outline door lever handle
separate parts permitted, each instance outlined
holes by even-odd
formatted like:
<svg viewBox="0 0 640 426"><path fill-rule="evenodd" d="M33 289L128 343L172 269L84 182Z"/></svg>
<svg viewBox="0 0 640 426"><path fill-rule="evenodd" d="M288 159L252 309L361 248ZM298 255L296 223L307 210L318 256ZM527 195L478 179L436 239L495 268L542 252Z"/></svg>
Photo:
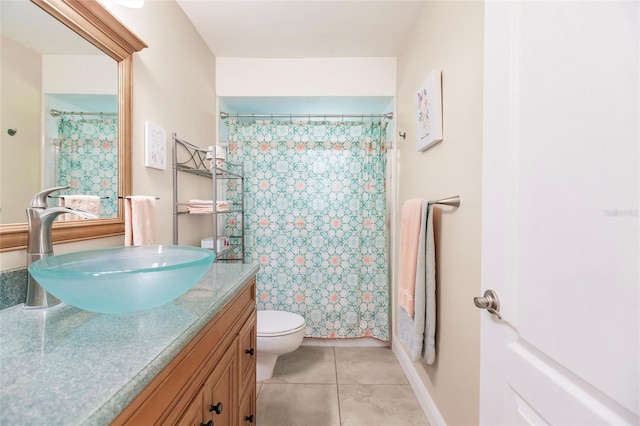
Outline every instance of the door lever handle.
<svg viewBox="0 0 640 426"><path fill-rule="evenodd" d="M474 297L474 303L477 308L485 309L490 313L497 316L501 321L502 317L500 313L500 304L499 299L496 293L492 290L486 290L483 297Z"/></svg>

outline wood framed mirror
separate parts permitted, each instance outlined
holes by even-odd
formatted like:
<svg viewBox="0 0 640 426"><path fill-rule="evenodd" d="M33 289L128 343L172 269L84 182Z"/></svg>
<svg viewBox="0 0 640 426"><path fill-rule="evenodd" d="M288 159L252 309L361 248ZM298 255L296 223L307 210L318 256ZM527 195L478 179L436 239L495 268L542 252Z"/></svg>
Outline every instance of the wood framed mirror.
<svg viewBox="0 0 640 426"><path fill-rule="evenodd" d="M96 0L30 0L36 5L117 62L117 134L118 142L117 195L123 197L131 194L132 85L133 54L148 46L134 34ZM122 199L118 199L117 216L102 219L56 222L53 228L53 243L70 242L119 235L124 233L124 212ZM0 224L0 251L20 250L27 246L27 223Z"/></svg>

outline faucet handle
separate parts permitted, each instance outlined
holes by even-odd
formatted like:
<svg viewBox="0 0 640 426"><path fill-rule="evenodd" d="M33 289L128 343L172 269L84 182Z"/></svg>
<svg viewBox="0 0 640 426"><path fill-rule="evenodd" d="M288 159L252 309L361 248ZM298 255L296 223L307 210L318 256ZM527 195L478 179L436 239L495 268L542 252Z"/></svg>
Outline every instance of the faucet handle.
<svg viewBox="0 0 640 426"><path fill-rule="evenodd" d="M47 196L52 193L58 191L71 188L68 186L62 186L50 188L43 190L35 195L32 199L30 203L30 208L47 208Z"/></svg>

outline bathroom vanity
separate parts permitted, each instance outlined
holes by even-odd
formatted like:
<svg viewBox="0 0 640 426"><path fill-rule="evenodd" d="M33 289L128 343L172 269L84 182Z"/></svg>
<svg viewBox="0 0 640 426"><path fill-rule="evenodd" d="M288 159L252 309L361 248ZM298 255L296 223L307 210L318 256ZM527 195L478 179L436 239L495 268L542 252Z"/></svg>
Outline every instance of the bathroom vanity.
<svg viewBox="0 0 640 426"><path fill-rule="evenodd" d="M21 305L0 311L0 418L4 424L142 424L237 425L254 423L256 398L255 375L256 344L255 277L258 265L214 263L202 280L183 296L170 303L152 310L129 314L95 314L62 304L45 310L24 310Z"/></svg>

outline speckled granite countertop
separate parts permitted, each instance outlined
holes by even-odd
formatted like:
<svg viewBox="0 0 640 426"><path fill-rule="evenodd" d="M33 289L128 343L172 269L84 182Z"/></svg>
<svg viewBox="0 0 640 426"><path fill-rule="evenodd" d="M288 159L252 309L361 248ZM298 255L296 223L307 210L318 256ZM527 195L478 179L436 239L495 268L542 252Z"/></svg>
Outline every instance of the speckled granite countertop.
<svg viewBox="0 0 640 426"><path fill-rule="evenodd" d="M112 315L91 313L63 304L44 310L25 310L20 305L0 311L0 424L7 425L45 424L50 425L105 425L110 423L238 292L258 270L257 264L220 264L216 263L198 284L183 296L170 303L152 310L137 313Z"/></svg>

